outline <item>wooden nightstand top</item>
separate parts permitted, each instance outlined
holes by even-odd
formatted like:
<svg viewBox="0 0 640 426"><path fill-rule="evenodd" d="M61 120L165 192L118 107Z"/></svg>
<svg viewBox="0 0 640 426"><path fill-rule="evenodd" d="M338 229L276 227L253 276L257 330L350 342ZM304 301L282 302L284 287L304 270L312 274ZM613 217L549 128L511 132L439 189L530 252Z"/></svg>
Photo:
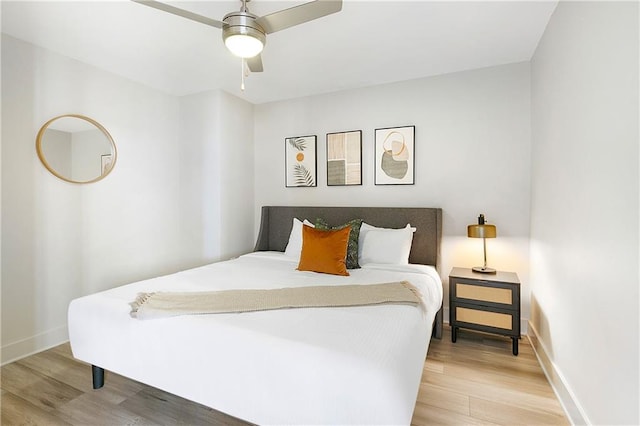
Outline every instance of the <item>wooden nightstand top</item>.
<svg viewBox="0 0 640 426"><path fill-rule="evenodd" d="M499 282L520 285L520 282L516 273L510 272L498 271L494 274L482 273L476 272L469 268L453 267L449 275L450 277L495 282Z"/></svg>

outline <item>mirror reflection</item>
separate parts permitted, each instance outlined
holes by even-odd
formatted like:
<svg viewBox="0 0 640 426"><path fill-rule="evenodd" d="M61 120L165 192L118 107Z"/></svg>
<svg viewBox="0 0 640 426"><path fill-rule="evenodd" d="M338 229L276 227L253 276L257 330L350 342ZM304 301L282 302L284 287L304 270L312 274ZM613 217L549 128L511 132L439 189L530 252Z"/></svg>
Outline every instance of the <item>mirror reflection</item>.
<svg viewBox="0 0 640 426"><path fill-rule="evenodd" d="M43 125L38 134L36 143L37 153L44 166L57 177L66 181L76 183L88 183L95 182L107 176L115 165L117 154L116 148L112 138L104 127L94 120L80 115L63 115L52 119Z"/></svg>

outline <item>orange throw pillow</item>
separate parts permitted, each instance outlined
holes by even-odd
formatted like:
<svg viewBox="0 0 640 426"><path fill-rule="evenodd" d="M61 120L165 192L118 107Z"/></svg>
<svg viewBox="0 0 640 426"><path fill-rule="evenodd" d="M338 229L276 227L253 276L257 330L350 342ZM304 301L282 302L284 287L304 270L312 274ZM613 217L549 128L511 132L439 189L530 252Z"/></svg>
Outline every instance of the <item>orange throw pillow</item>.
<svg viewBox="0 0 640 426"><path fill-rule="evenodd" d="M302 249L299 264L297 269L303 271L310 271L338 275L349 276L345 261L349 237L351 228L347 227L337 230L318 230L304 224L302 234L303 238Z"/></svg>

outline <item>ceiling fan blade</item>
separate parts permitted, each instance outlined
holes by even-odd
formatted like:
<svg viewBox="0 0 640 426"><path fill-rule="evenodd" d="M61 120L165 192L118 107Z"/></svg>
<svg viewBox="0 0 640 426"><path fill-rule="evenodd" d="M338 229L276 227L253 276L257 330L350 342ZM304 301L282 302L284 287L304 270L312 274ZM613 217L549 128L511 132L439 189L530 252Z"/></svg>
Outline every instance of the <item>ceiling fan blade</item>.
<svg viewBox="0 0 640 426"><path fill-rule="evenodd" d="M334 13L339 12L342 8L342 0L317 0L299 5L257 18L255 22L263 28L267 34L275 32Z"/></svg>
<svg viewBox="0 0 640 426"><path fill-rule="evenodd" d="M263 66L260 53L257 55L251 58L247 58L246 61L250 71L255 73L258 72L263 72Z"/></svg>
<svg viewBox="0 0 640 426"><path fill-rule="evenodd" d="M186 10L180 9L170 5L153 0L131 0L131 1L179 16L211 26L218 28L222 28L223 22L200 15L194 13Z"/></svg>

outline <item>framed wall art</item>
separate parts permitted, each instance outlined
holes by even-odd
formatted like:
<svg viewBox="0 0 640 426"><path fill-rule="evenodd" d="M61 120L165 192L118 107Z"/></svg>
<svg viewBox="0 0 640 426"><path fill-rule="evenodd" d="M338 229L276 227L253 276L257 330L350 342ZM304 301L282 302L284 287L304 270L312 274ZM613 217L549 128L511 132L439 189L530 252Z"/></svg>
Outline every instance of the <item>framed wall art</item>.
<svg viewBox="0 0 640 426"><path fill-rule="evenodd" d="M375 129L375 176L374 181L375 185L411 185L415 183L415 126L398 127Z"/></svg>
<svg viewBox="0 0 640 426"><path fill-rule="evenodd" d="M316 173L317 165L316 151L317 137L313 135L311 136L302 136L285 138L285 161L286 187L317 187Z"/></svg>
<svg viewBox="0 0 640 426"><path fill-rule="evenodd" d="M113 157L110 153L105 155L101 155L101 175L105 175L109 172L112 167L113 161Z"/></svg>
<svg viewBox="0 0 640 426"><path fill-rule="evenodd" d="M333 133L328 133L326 137L327 149L327 186L336 186L362 185L362 131L358 130L354 131Z"/></svg>

